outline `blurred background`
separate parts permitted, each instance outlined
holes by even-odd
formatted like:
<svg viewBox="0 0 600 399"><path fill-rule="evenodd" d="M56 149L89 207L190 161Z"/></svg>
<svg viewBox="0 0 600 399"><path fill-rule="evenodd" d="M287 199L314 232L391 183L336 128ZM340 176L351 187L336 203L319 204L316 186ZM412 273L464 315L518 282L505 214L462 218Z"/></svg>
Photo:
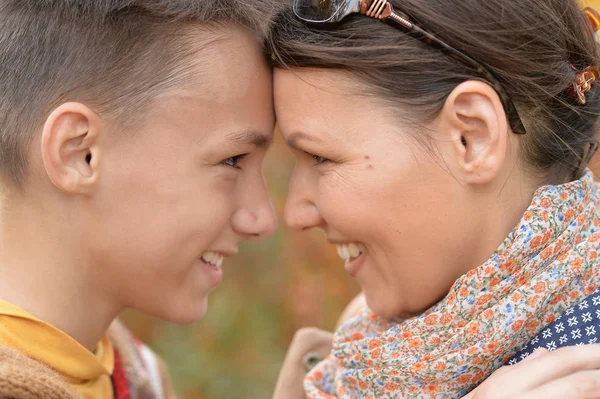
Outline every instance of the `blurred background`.
<svg viewBox="0 0 600 399"><path fill-rule="evenodd" d="M239 256L224 263L224 282L209 296L209 305L206 317L194 325L183 327L154 320L132 310L123 314L122 319L140 339L149 344L169 365L177 393L181 399L266 399L271 397L280 366L295 330L304 326L315 326L332 330L343 308L358 293L359 288L343 269L343 261L338 257L334 246L327 243L323 232L296 233L287 228L281 220L288 178L293 166L293 156L277 134L276 139L265 161L265 173L279 218L279 228L275 235L265 242L242 244Z"/></svg>
<svg viewBox="0 0 600 399"><path fill-rule="evenodd" d="M265 172L276 209L280 218L279 229L274 236L265 242L245 244L240 249L240 255L224 264L225 281L210 295L208 315L202 320L191 326L182 327L154 320L133 311L126 312L122 318L135 334L152 347L169 365L177 393L181 399L270 399L287 348L296 329L310 325L332 330L345 305L359 292L358 286L346 274L334 247L326 242L322 232L296 233L287 228L281 220L288 177L293 167L293 158L278 135L265 161ZM582 0L583 4L600 10L600 0ZM600 155L592 161L592 168L600 177Z"/></svg>

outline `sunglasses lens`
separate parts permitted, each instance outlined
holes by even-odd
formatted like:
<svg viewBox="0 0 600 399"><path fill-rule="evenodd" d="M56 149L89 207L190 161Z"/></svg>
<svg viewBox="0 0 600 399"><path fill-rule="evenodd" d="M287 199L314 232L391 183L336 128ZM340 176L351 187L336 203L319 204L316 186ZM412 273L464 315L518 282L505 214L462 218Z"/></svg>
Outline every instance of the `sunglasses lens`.
<svg viewBox="0 0 600 399"><path fill-rule="evenodd" d="M293 5L294 11L297 17L303 20L311 22L324 22L332 20L332 18L340 14L340 9L347 7L348 0L296 0Z"/></svg>

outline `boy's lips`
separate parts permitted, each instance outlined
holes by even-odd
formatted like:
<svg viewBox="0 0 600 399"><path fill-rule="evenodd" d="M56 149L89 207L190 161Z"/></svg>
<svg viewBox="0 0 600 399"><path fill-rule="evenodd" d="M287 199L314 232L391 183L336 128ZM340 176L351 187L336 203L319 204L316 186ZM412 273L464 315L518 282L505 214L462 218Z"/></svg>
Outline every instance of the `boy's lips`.
<svg viewBox="0 0 600 399"><path fill-rule="evenodd" d="M223 276L222 266L224 261L224 258L234 256L237 252L237 250L233 251L205 251L199 259L206 273L210 276L213 287L217 286L222 280Z"/></svg>
<svg viewBox="0 0 600 399"><path fill-rule="evenodd" d="M204 274L210 278L211 286L213 288L220 284L223 278L223 272L220 266L218 267L207 262L203 258L199 258L198 260Z"/></svg>

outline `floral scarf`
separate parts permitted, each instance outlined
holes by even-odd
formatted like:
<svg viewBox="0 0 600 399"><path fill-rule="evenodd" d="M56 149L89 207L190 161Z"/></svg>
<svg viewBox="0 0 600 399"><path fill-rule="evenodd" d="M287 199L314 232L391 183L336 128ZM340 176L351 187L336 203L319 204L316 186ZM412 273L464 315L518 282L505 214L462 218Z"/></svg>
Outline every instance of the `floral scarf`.
<svg viewBox="0 0 600 399"><path fill-rule="evenodd" d="M600 251L600 240L597 186L589 169L582 179L558 186L539 187L519 224L486 262L458 279L444 299L421 315L402 321L382 319L366 309L339 328L334 337L334 346L331 355L311 371L305 380L307 398L347 398L380 399L404 397L446 399L462 397L504 363L542 329L567 310L595 291L600 282L600 269L597 258Z"/></svg>

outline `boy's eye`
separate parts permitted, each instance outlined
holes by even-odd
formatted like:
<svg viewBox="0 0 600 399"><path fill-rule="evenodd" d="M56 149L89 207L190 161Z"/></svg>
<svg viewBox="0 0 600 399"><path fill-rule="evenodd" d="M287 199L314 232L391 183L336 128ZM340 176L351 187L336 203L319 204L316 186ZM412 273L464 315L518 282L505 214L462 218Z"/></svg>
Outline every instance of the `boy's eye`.
<svg viewBox="0 0 600 399"><path fill-rule="evenodd" d="M222 165L231 167L237 169L241 169L238 165L239 161L244 158L247 154L240 154L242 155L237 155L226 159L221 162Z"/></svg>

